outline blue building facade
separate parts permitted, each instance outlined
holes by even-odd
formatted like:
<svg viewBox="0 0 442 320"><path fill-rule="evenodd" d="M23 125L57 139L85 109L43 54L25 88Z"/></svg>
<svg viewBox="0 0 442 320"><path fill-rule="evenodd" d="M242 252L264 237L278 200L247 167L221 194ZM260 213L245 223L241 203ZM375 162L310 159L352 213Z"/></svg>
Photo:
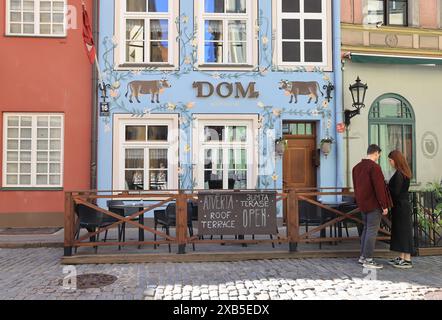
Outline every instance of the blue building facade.
<svg viewBox="0 0 442 320"><path fill-rule="evenodd" d="M332 0L100 0L99 60L104 82L109 84L110 113L100 115L98 129L98 190L224 189L279 189L292 186L342 186L343 173L341 168L342 138L336 131L336 124L342 122L340 38L340 1ZM323 138L330 138L334 140L330 154L316 152ZM276 151L285 146L284 155Z"/></svg>

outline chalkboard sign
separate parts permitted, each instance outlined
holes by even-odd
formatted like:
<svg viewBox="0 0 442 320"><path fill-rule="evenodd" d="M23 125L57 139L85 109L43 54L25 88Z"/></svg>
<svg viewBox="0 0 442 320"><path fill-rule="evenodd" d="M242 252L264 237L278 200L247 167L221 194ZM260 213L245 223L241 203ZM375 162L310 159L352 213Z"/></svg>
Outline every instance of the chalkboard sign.
<svg viewBox="0 0 442 320"><path fill-rule="evenodd" d="M198 231L199 235L229 235L276 234L277 230L276 213L276 192L200 192L198 203L198 216L199 224Z"/></svg>

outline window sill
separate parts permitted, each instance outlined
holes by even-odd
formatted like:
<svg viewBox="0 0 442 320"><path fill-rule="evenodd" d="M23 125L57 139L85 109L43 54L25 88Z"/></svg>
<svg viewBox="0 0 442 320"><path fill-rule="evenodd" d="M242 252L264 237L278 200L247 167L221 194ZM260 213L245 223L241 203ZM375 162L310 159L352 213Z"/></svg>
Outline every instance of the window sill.
<svg viewBox="0 0 442 320"><path fill-rule="evenodd" d="M62 191L65 189L62 187L47 188L43 187L3 187L5 188L0 188L1 191Z"/></svg>
<svg viewBox="0 0 442 320"><path fill-rule="evenodd" d="M59 35L42 35L38 34L30 35L12 34L5 33L5 37L12 38L34 38L53 39L65 39L67 38L67 34Z"/></svg>
<svg viewBox="0 0 442 320"><path fill-rule="evenodd" d="M220 71L250 71L257 70L257 67L253 65L245 64L199 64L201 65L197 65L196 70L201 70Z"/></svg>
<svg viewBox="0 0 442 320"><path fill-rule="evenodd" d="M175 65L169 64L120 64L114 69L117 70L138 70L143 71L143 69L148 69L169 70L180 70Z"/></svg>

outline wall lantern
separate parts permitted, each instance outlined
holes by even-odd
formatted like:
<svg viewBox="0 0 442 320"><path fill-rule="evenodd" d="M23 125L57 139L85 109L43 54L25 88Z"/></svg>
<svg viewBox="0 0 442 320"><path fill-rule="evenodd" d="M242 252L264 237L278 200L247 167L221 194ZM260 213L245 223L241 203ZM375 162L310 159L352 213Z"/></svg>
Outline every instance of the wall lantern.
<svg viewBox="0 0 442 320"><path fill-rule="evenodd" d="M276 140L275 141L275 152L277 156L283 156L284 153L287 148L287 140L283 139L284 138L280 138Z"/></svg>
<svg viewBox="0 0 442 320"><path fill-rule="evenodd" d="M355 83L351 85L350 85L349 89L351 93L352 97L353 103L352 105L354 110L345 110L345 123L347 127L350 125L351 121L352 118L360 114L360 110L365 107L364 101L365 101L366 92L368 88L367 84L363 84L358 76Z"/></svg>

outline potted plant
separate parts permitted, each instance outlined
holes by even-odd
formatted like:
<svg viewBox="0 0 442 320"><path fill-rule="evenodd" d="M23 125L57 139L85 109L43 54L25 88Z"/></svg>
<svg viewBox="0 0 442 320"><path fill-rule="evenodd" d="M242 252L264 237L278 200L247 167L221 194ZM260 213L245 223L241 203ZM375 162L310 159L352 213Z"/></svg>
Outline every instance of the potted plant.
<svg viewBox="0 0 442 320"><path fill-rule="evenodd" d="M287 148L287 140L282 138L280 138L275 141L275 152L278 156L282 156Z"/></svg>
<svg viewBox="0 0 442 320"><path fill-rule="evenodd" d="M331 152L332 145L334 141L334 139L330 137L324 137L320 142L320 148L323 154L324 154L326 158Z"/></svg>

